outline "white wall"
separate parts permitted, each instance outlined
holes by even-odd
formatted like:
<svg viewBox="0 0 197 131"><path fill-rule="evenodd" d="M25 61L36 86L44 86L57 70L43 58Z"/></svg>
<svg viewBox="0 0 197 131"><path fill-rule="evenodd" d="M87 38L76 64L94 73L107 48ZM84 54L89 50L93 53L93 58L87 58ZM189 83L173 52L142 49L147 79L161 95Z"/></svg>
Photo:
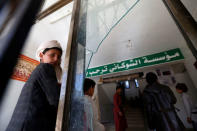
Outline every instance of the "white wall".
<svg viewBox="0 0 197 131"><path fill-rule="evenodd" d="M195 87L197 88L197 70L194 66L194 64L196 61L196 60L189 49L185 48L181 48L182 51L184 56L185 56L185 59L184 64L192 81L193 82Z"/></svg>
<svg viewBox="0 0 197 131"><path fill-rule="evenodd" d="M59 20L58 19L59 17L56 18L55 15L57 14L53 14L49 16L35 24L32 28L28 38L26 41L26 44L24 48L22 53L31 58L36 59L35 54L36 49L37 49L40 44L46 41L55 40L59 41L61 45L63 50L63 55L61 56L64 56L66 52L67 43L68 39L69 29L70 25L71 15L66 16ZM58 20L54 23L51 22L55 21L52 19L56 19Z"/></svg>
<svg viewBox="0 0 197 131"><path fill-rule="evenodd" d="M102 65L120 61L148 55L176 48L180 48L183 53L185 57L185 65L187 69L189 74L191 77L197 89L197 71L193 65L196 59L192 55L190 50L188 48L186 42L168 11L161 0L141 0L129 13L128 15L124 17L122 21L114 28L110 34L104 41L100 47L98 51L92 58L90 64L90 68ZM128 47L128 40L131 40L132 47Z"/></svg>
<svg viewBox="0 0 197 131"><path fill-rule="evenodd" d="M22 82L15 80L10 80L9 85L7 87L5 94L4 94L2 102L0 104L0 131L5 131L6 128L10 120L15 107L19 96L21 92L22 88L24 84L24 82Z"/></svg>
<svg viewBox="0 0 197 131"><path fill-rule="evenodd" d="M99 104L101 115L101 122L113 122L113 95L115 94L116 90L116 83L111 83L107 84L103 84L98 86L98 92Z"/></svg>
<svg viewBox="0 0 197 131"><path fill-rule="evenodd" d="M181 41L185 41L175 24L173 20L169 14L166 8L160 0L152 0L146 1L142 0L129 13L129 14L125 16L121 22L115 27L107 38L102 44L98 52L93 57L91 62L90 67L93 67L105 64L123 60L142 56L160 52L179 47ZM126 46L128 44L127 40L131 40L132 45L131 49Z"/></svg>
<svg viewBox="0 0 197 131"><path fill-rule="evenodd" d="M195 0L181 0L181 1L190 13L194 18L196 22L197 20L197 1Z"/></svg>

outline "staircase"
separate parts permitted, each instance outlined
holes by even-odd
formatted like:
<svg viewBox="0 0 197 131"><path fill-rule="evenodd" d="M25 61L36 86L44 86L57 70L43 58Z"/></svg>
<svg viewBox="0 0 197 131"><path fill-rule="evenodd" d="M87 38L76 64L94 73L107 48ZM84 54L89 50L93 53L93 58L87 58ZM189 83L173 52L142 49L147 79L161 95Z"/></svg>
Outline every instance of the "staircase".
<svg viewBox="0 0 197 131"><path fill-rule="evenodd" d="M126 106L125 107L125 115L127 120L128 126L127 130L125 131L146 131L146 128L144 122L144 116L142 111L141 108L137 107L132 107L128 105ZM115 131L115 127L114 123L110 123L112 124L104 124L106 129L106 131Z"/></svg>
<svg viewBox="0 0 197 131"><path fill-rule="evenodd" d="M128 127L127 131L145 131L144 117L143 114L142 110L138 107L136 107L126 106L125 111L125 115L127 120L128 126Z"/></svg>

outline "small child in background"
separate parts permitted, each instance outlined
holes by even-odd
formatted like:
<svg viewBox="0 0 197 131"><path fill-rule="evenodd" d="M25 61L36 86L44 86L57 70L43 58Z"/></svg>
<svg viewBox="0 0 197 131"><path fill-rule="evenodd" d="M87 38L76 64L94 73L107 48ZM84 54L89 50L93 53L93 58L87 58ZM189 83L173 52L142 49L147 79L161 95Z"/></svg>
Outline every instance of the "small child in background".
<svg viewBox="0 0 197 131"><path fill-rule="evenodd" d="M178 83L176 86L176 90L180 95L181 93L181 97L183 101L184 105L187 115L187 122L192 124L195 131L197 131L197 111L194 110L197 110L195 106L194 108L194 105L190 97L187 93L188 92L188 88L187 88L186 84L182 83Z"/></svg>

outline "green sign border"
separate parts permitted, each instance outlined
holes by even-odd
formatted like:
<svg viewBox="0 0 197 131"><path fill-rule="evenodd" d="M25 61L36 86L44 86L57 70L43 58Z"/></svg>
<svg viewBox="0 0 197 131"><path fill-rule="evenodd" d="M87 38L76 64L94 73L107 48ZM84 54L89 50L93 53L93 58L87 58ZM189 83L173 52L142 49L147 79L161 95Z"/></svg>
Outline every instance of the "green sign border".
<svg viewBox="0 0 197 131"><path fill-rule="evenodd" d="M165 63L179 60L183 60L184 58L183 54L182 54L180 49L179 48L175 48L177 49L174 49L158 53L141 57L136 58L132 59L130 59L105 65L92 68L89 68L86 72L86 77L90 77L97 76L114 73L130 70L139 68L147 66L151 66L153 65Z"/></svg>

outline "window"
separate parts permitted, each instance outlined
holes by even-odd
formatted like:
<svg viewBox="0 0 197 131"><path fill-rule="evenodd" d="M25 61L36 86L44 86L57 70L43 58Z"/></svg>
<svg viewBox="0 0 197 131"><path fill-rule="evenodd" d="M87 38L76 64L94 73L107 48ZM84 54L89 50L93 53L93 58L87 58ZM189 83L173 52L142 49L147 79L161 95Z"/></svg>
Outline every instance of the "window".
<svg viewBox="0 0 197 131"><path fill-rule="evenodd" d="M135 84L136 88L139 88L139 84L137 79L133 80L135 81Z"/></svg>

